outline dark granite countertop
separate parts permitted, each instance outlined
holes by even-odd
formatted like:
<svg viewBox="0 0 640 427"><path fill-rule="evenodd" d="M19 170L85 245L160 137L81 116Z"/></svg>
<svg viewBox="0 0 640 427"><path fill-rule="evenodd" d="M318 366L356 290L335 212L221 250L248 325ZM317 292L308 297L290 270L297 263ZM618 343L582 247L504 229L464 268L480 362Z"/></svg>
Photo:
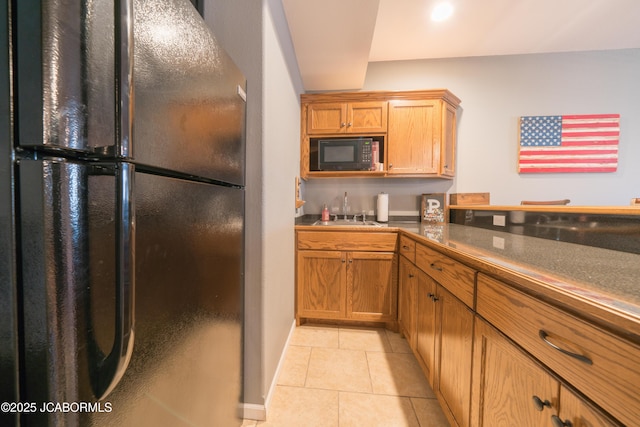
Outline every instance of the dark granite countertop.
<svg viewBox="0 0 640 427"><path fill-rule="evenodd" d="M353 231L357 229L403 231L429 245L475 268L514 284L526 291L564 308L577 315L594 321L640 344L640 255L606 249L454 224L430 225L417 222L390 222L384 227L305 227L313 222L300 221L297 228L308 230L336 230Z"/></svg>

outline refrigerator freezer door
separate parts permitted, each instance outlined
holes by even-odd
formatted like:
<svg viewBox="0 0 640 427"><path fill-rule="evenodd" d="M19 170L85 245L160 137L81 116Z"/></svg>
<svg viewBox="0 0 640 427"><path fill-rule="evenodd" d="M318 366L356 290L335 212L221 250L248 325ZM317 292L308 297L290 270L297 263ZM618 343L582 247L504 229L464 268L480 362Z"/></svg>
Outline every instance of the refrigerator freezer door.
<svg viewBox="0 0 640 427"><path fill-rule="evenodd" d="M134 5L136 20L134 27L135 124L134 137L134 155L137 163L171 170L244 186L245 132L245 101L242 96L247 86L243 75L220 46L203 20L188 0L169 0L163 1L135 0Z"/></svg>
<svg viewBox="0 0 640 427"><path fill-rule="evenodd" d="M115 146L119 145L116 121L120 95L128 102L118 80L122 80L125 87L128 80L126 75L120 78L115 66L123 61L114 59L120 55L130 55L127 46L114 50L116 35L121 43L128 43L120 37L121 23L128 24L126 19L114 19L113 2L77 0L62 1L54 0L22 0L15 5L16 58L15 62L16 92L20 100L16 105L18 121L16 140L23 147L36 147L64 152L114 156L118 154ZM129 4L126 0L121 3L125 13ZM122 105L121 110L128 111L127 105Z"/></svg>
<svg viewBox="0 0 640 427"><path fill-rule="evenodd" d="M244 186L245 130L245 78L220 46L202 18L189 0L123 0L118 3L120 10L114 15L112 2L77 0L22 0L16 4L16 68L19 118L17 138L21 146L95 157L125 158L145 166ZM128 135L134 122L133 135Z"/></svg>

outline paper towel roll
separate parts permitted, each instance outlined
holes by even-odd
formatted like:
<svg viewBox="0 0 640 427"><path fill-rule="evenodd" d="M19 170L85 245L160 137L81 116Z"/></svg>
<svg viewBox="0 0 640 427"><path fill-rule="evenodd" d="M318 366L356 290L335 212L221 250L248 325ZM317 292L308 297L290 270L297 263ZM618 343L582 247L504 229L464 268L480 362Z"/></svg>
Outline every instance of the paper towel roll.
<svg viewBox="0 0 640 427"><path fill-rule="evenodd" d="M388 194L384 193L380 193L377 197L377 222L388 222L388 205L389 200L388 198Z"/></svg>

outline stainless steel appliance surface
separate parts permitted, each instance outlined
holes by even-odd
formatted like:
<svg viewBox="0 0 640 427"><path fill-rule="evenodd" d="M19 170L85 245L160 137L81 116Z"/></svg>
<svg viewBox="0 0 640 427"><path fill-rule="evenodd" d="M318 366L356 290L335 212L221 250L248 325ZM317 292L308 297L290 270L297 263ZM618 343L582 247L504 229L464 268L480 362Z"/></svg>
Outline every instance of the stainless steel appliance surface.
<svg viewBox="0 0 640 427"><path fill-rule="evenodd" d="M3 404L0 421L1 426L241 426L238 410L242 397L243 269L246 81L189 0L19 0L0 8L0 219L0 400Z"/></svg>

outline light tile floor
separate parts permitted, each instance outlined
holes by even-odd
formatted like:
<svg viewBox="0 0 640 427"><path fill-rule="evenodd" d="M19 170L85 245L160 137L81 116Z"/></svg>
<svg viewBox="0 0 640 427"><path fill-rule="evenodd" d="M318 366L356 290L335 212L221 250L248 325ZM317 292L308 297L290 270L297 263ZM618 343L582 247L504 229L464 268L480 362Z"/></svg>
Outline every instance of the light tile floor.
<svg viewBox="0 0 640 427"><path fill-rule="evenodd" d="M295 328L268 412L266 421L245 420L242 427L376 427L448 427L449 425L408 344L399 334L382 329L312 325L305 325Z"/></svg>

